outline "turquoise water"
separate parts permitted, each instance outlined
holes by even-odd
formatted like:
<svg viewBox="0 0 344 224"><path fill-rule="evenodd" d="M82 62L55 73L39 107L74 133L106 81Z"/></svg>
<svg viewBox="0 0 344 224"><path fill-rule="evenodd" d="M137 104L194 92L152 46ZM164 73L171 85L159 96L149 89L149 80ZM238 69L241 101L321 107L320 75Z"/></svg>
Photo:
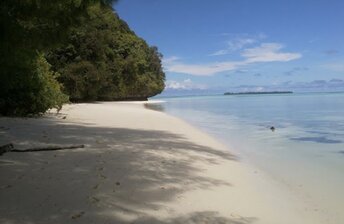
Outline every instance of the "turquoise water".
<svg viewBox="0 0 344 224"><path fill-rule="evenodd" d="M242 162L248 162L286 186L292 192L311 204L315 210L331 217L338 217L344 210L344 159L344 93L296 93L292 94L248 95L214 96L165 98L163 103L158 106L167 113L174 115L183 119L220 140L230 148L233 153L238 154ZM271 131L270 126L275 127L275 131Z"/></svg>

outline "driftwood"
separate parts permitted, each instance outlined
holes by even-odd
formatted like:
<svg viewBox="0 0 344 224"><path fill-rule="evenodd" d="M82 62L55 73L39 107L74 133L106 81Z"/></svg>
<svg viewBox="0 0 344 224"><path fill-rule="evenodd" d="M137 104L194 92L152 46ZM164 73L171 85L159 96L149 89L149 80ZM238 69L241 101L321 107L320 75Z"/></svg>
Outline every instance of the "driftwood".
<svg viewBox="0 0 344 224"><path fill-rule="evenodd" d="M59 146L54 146L42 147L23 149L14 149L14 147L12 143L11 143L1 146L0 147L0 155L7 152L27 152L46 151L53 151L69 149L83 148L86 146L84 145L77 145Z"/></svg>
<svg viewBox="0 0 344 224"><path fill-rule="evenodd" d="M12 151L14 147L12 143L11 143L9 144L8 144L0 146L0 155L4 154L4 153Z"/></svg>

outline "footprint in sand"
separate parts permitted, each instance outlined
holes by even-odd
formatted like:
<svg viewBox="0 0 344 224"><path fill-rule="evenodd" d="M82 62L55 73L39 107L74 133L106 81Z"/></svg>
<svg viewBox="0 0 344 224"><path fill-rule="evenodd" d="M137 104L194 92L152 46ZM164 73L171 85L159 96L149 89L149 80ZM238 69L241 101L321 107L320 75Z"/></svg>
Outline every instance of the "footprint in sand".
<svg viewBox="0 0 344 224"><path fill-rule="evenodd" d="M97 190L100 184L99 183L97 184L92 188L95 190Z"/></svg>
<svg viewBox="0 0 344 224"><path fill-rule="evenodd" d="M99 177L103 179L107 179L107 177L106 176L102 174L98 174L98 178Z"/></svg>
<svg viewBox="0 0 344 224"><path fill-rule="evenodd" d="M93 196L91 196L87 199L89 199L89 201L93 204L100 202L100 199Z"/></svg>
<svg viewBox="0 0 344 224"><path fill-rule="evenodd" d="M100 167L96 169L99 171L103 171L104 169L104 167Z"/></svg>
<svg viewBox="0 0 344 224"><path fill-rule="evenodd" d="M12 185L6 185L0 188L4 189L12 188Z"/></svg>
<svg viewBox="0 0 344 224"><path fill-rule="evenodd" d="M73 215L72 216L71 218L73 219L77 219L84 215L85 213L86 212L82 211L78 213Z"/></svg>

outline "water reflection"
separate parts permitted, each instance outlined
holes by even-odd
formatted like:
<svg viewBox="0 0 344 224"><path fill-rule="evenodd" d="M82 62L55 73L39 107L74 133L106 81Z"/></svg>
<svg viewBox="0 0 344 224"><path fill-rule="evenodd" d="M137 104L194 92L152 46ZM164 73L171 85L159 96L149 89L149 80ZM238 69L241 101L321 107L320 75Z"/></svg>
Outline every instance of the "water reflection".
<svg viewBox="0 0 344 224"><path fill-rule="evenodd" d="M145 108L152 110L163 112L165 111L165 107L164 107L163 103L147 103L143 105L145 106Z"/></svg>

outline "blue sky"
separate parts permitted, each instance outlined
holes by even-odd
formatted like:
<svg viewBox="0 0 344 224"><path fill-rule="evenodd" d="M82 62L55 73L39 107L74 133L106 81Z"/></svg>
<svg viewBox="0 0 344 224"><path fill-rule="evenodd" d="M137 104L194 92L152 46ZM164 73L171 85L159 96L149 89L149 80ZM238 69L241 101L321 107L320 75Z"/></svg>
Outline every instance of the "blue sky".
<svg viewBox="0 0 344 224"><path fill-rule="evenodd" d="M163 94L198 94L246 91L290 90L301 92L306 91L344 91L344 1L336 0L222 0L120 0L115 8L118 13L140 37L144 38L150 45L155 45L164 56L163 64L166 75L166 89Z"/></svg>

